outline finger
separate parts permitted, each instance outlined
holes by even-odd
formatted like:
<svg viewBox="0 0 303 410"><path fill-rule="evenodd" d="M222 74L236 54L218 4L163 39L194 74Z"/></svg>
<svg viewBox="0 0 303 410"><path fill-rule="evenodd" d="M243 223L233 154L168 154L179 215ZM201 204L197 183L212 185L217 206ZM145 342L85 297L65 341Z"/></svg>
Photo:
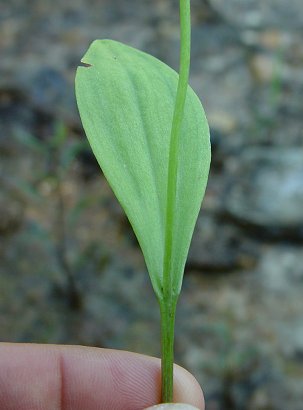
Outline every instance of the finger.
<svg viewBox="0 0 303 410"><path fill-rule="evenodd" d="M120 410L140 410L160 402L160 363L159 359L128 352L84 347L20 344L0 344L0 409L5 410ZM175 388L174 401L188 403L204 410L203 395L198 384L192 375L177 365L175 371Z"/></svg>

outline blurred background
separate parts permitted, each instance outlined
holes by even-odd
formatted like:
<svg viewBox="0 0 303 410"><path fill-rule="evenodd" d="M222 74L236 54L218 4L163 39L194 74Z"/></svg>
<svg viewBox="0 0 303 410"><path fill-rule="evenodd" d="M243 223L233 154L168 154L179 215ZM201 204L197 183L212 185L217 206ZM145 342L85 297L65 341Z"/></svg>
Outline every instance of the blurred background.
<svg viewBox="0 0 303 410"><path fill-rule="evenodd" d="M210 122L213 154L210 179L188 259L176 325L176 361L194 373L204 389L208 410L302 410L303 394L303 176L302 102L303 82L303 0L192 0L192 57L191 84L201 98ZM76 67L91 41L97 38L114 38L146 51L178 69L178 0L0 0L0 341L83 344L123 349L159 356L159 313L141 253L128 222L101 173L86 141L75 104L74 81Z"/></svg>

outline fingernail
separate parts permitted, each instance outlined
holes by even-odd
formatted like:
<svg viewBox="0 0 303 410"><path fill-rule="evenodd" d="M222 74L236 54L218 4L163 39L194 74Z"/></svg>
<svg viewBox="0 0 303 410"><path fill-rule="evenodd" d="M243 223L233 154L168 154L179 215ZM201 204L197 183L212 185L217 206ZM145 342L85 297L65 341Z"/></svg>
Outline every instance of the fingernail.
<svg viewBox="0 0 303 410"><path fill-rule="evenodd" d="M175 404L171 403L172 404L168 403L166 404L162 404L149 407L144 410L199 410L199 409L190 405L186 404L179 403Z"/></svg>

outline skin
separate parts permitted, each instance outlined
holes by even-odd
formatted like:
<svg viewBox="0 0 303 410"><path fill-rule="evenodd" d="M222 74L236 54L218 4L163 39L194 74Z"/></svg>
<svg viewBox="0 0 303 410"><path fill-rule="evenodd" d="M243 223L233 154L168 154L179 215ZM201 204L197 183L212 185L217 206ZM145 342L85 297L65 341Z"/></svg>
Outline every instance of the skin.
<svg viewBox="0 0 303 410"><path fill-rule="evenodd" d="M0 343L0 410L133 410L140 410L160 402L160 378L161 372L159 359L124 351L75 346L19 344ZM194 377L184 369L175 365L174 370L174 402L181 402L191 404L199 409L204 410L204 401L201 389Z"/></svg>

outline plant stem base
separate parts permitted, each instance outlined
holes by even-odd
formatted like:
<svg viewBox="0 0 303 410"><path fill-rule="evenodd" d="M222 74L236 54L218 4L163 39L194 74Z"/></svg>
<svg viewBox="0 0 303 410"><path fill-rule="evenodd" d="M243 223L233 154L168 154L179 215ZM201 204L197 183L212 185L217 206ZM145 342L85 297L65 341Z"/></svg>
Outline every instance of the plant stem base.
<svg viewBox="0 0 303 410"><path fill-rule="evenodd" d="M164 303L160 303L161 321L161 336L162 354L161 361L162 395L162 403L171 403L173 400L173 374L174 352L174 332L175 316L177 299L171 299Z"/></svg>

